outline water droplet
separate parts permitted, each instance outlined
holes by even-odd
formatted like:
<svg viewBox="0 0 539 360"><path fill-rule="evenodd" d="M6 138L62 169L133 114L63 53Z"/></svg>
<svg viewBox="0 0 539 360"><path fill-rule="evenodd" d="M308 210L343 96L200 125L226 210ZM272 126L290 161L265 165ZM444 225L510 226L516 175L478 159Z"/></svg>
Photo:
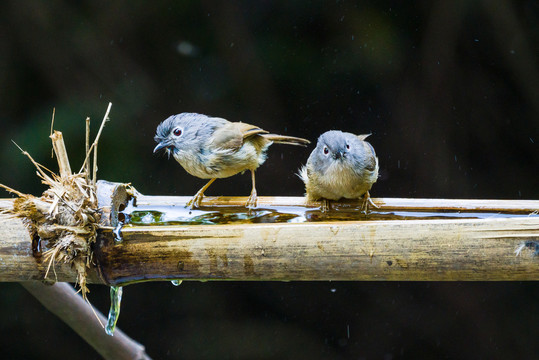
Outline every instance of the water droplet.
<svg viewBox="0 0 539 360"><path fill-rule="evenodd" d="M177 280L172 280L171 282L174 286L178 286L181 285L182 281L183 280L175 279Z"/></svg>
<svg viewBox="0 0 539 360"><path fill-rule="evenodd" d="M120 312L120 308L122 295L123 291L123 287L111 286L110 290L111 304L108 317L107 324L105 328L105 332L112 337L113 335Z"/></svg>

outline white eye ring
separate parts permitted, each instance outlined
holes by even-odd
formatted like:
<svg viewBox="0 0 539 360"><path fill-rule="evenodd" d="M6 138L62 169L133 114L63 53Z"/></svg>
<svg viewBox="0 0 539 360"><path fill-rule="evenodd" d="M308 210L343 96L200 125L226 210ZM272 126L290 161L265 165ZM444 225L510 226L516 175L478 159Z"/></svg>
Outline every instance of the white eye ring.
<svg viewBox="0 0 539 360"><path fill-rule="evenodd" d="M327 146L324 146L323 151L324 154L327 155L329 154L329 150Z"/></svg>
<svg viewBox="0 0 539 360"><path fill-rule="evenodd" d="M178 128L173 129L172 134L177 137L181 136L183 132L181 128L177 127Z"/></svg>

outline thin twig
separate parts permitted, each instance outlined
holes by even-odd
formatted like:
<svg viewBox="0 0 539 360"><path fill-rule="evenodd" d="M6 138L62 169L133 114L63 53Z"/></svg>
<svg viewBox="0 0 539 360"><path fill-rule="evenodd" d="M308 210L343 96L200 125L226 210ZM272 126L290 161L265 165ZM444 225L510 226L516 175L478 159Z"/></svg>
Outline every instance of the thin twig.
<svg viewBox="0 0 539 360"><path fill-rule="evenodd" d="M4 188L7 191L11 193L13 193L20 197L23 197L27 195L20 192L5 185L1 184L0 183L0 187Z"/></svg>
<svg viewBox="0 0 539 360"><path fill-rule="evenodd" d="M50 136L52 136L53 132L54 125L55 113L55 108L53 108L52 118L51 123L51 127ZM51 159L54 158L54 149L55 148L51 149Z"/></svg>
<svg viewBox="0 0 539 360"><path fill-rule="evenodd" d="M46 272L44 276L44 279L46 279L50 270L51 266L55 261L56 253L58 252L59 248L60 247L56 247L56 248L49 250L44 254L46 258L47 257L50 257L49 264L48 264ZM55 271L55 267L53 265L53 270L55 274L56 281L57 283L57 276Z"/></svg>
<svg viewBox="0 0 539 360"><path fill-rule="evenodd" d="M55 192L53 190L53 193L59 200L63 202L66 207L68 208L75 214L78 212L72 208L67 202L65 199L64 199L59 195Z"/></svg>
<svg viewBox="0 0 539 360"><path fill-rule="evenodd" d="M86 120L86 139L85 146L86 154L90 153L89 152L90 146L90 117L87 117ZM89 183L90 177L90 166L89 162L86 162L86 171L85 169L86 175L86 182Z"/></svg>
<svg viewBox="0 0 539 360"><path fill-rule="evenodd" d="M93 169L92 183L95 187L97 179L97 168L98 168L97 164L97 160L98 150L97 152L98 147L97 142L94 149Z"/></svg>
<svg viewBox="0 0 539 360"><path fill-rule="evenodd" d="M85 300L94 314L95 317L98 321L101 327L102 328L104 329L105 327L98 314L98 313L88 299L87 297ZM80 290L76 292L78 293Z"/></svg>
<svg viewBox="0 0 539 360"><path fill-rule="evenodd" d="M40 174L42 175L44 179L46 178L50 179L50 177L45 174L42 169L47 170L49 173L54 174L53 172L44 166L38 163L33 159L29 153L24 150L16 143L12 139L12 141L22 153L24 155L28 157L35 166Z"/></svg>
<svg viewBox="0 0 539 360"><path fill-rule="evenodd" d="M79 171L80 174L86 166L86 162L89 160L89 156L92 150L96 147L100 137L106 121L108 120L108 116L111 109L112 103L109 102L109 104L106 112L98 132L94 141L86 155L85 159L81 168ZM96 170L96 164L94 164L94 170Z"/></svg>

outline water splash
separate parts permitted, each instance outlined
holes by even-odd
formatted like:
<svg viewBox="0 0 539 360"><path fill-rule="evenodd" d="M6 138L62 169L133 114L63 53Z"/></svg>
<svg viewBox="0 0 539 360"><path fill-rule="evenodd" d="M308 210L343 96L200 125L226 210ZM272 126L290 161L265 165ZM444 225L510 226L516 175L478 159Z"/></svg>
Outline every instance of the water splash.
<svg viewBox="0 0 539 360"><path fill-rule="evenodd" d="M171 283L175 286L179 286L180 284L181 286L182 280L176 279L175 280L171 280Z"/></svg>
<svg viewBox="0 0 539 360"><path fill-rule="evenodd" d="M113 230L113 233L115 242L119 243L123 241L122 234L121 236L121 231L124 225L124 223L125 222L119 221L117 225Z"/></svg>
<svg viewBox="0 0 539 360"><path fill-rule="evenodd" d="M110 290L111 304L109 312L107 324L105 328L105 331L108 335L113 336L117 321L120 313L120 309L123 287L115 286L111 286Z"/></svg>

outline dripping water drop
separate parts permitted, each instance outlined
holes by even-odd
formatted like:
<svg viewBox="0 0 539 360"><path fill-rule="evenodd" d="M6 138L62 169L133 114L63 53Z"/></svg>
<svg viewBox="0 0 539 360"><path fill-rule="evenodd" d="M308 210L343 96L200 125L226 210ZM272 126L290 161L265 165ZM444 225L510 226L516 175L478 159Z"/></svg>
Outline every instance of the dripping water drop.
<svg viewBox="0 0 539 360"><path fill-rule="evenodd" d="M116 326L117 321L119 316L123 287L115 286L111 286L110 290L111 304L108 317L107 324L105 328L105 331L108 335L113 336Z"/></svg>

